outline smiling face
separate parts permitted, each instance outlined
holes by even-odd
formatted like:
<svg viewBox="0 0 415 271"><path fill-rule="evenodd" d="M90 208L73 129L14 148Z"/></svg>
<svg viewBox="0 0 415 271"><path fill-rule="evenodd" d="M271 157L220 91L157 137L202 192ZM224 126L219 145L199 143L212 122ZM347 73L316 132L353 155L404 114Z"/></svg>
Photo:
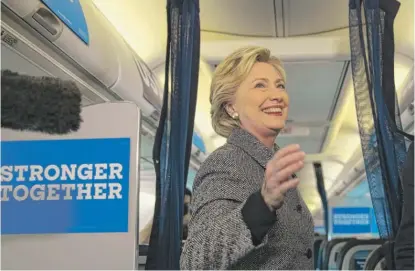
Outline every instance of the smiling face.
<svg viewBox="0 0 415 271"><path fill-rule="evenodd" d="M248 75L237 90L233 101L227 105L227 112L234 117L236 112L239 119L241 127L260 139L264 144L272 146L276 136L281 129L284 128L288 114L289 98L285 88L285 83L277 70L270 64L263 62L258 62L253 65L251 70Z"/></svg>

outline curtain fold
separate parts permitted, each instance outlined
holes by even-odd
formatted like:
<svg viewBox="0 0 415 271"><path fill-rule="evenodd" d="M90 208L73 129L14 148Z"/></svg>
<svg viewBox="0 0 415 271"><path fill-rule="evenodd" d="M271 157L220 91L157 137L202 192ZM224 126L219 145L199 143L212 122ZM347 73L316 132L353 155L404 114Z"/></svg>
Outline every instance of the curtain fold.
<svg viewBox="0 0 415 271"><path fill-rule="evenodd" d="M352 69L357 117L367 177L379 231L381 238L389 239L394 238L399 225L402 201L401 172L406 155L405 140L401 125L399 109L397 102L394 81L394 46L393 23L400 4L394 0L349 0L349 9L350 39ZM367 27L363 27L363 18L362 13Z"/></svg>
<svg viewBox="0 0 415 271"><path fill-rule="evenodd" d="M167 19L168 31L163 104L161 115L153 149L153 157L156 173L156 201L154 218L146 266L147 270L180 270L180 261L184 196L190 158L197 94L200 48L199 0L167 0Z"/></svg>
<svg viewBox="0 0 415 271"><path fill-rule="evenodd" d="M320 162L313 163L314 168L317 182L317 189L321 199L322 205L324 224L325 231L326 235L326 239L329 235L329 212L327 195L325 187L323 169L322 171L322 166Z"/></svg>

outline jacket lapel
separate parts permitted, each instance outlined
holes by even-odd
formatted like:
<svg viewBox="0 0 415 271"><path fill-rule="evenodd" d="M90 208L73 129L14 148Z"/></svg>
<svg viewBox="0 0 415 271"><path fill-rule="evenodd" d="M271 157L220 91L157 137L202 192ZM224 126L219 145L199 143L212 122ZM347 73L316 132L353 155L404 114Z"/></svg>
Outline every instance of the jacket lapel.
<svg viewBox="0 0 415 271"><path fill-rule="evenodd" d="M265 168L267 163L273 156L276 150L279 150L277 145L274 146L274 150L267 147L263 144L254 136L245 130L240 128L236 128L228 138L227 143L237 146L245 152L264 168Z"/></svg>

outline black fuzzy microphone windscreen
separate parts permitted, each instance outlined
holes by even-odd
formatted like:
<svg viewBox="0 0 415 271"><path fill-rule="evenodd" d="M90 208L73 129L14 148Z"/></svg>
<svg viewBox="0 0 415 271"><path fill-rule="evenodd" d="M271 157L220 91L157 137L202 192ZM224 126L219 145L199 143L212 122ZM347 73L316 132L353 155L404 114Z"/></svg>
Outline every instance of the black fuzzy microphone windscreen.
<svg viewBox="0 0 415 271"><path fill-rule="evenodd" d="M65 134L79 130L82 121L81 114L81 94L78 88L74 82L61 80L62 79L51 77L36 77L23 75L7 70L2 70L1 75L1 127L17 130L40 132L51 134Z"/></svg>

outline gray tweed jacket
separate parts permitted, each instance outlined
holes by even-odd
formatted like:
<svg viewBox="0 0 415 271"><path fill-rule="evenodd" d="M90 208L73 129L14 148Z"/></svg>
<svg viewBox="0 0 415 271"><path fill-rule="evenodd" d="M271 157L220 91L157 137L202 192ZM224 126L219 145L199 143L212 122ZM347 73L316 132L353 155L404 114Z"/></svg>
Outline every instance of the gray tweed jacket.
<svg viewBox="0 0 415 271"><path fill-rule="evenodd" d="M224 146L220 147L208 157L199 170L194 182L193 193L193 199L191 205L192 216L189 226L189 234L181 256L181 269L187 270L216 269L257 269L277 270L281 269L308 270L313 269L312 251L314 230L312 217L299 192L295 189L287 192L284 204L277 212L277 220L265 237L260 245L254 246L252 240L251 233L242 217L241 209L249 196L260 189L263 181L266 163L272 158L274 152L262 144L252 135L241 129L235 129Z"/></svg>

